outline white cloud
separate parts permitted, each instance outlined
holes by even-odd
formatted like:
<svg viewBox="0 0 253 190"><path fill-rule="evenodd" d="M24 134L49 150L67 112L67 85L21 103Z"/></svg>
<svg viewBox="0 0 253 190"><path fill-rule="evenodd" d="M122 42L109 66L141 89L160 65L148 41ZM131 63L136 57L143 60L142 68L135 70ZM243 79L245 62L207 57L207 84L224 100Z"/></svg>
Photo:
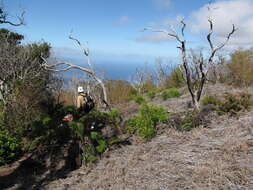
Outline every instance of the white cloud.
<svg viewBox="0 0 253 190"><path fill-rule="evenodd" d="M170 8L172 4L171 0L153 0L153 2L156 7L156 8L161 9L166 9Z"/></svg>
<svg viewBox="0 0 253 190"><path fill-rule="evenodd" d="M232 29L232 24L236 24L235 25L238 29L235 34L231 37L230 45L234 47L243 46L250 46L253 42L253 0L221 0L223 1L218 1L212 5L211 11L208 11L208 5L204 6L198 10L193 12L191 16L191 27L194 32L207 31L209 28L208 22L208 18L212 18L214 25L214 31L216 34L217 42L221 42Z"/></svg>
<svg viewBox="0 0 253 190"><path fill-rule="evenodd" d="M123 16L119 18L116 22L118 24L122 25L130 23L131 19L127 16Z"/></svg>
<svg viewBox="0 0 253 190"><path fill-rule="evenodd" d="M144 34L141 36L135 39L136 42L157 43L165 42L171 40L171 38L167 35L166 35L163 33L152 33L148 34Z"/></svg>

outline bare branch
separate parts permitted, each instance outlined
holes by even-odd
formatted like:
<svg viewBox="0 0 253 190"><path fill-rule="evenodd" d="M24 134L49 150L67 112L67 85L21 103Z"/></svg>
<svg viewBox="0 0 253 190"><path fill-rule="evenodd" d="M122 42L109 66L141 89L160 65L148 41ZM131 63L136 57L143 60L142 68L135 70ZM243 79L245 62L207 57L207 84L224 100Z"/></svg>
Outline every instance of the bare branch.
<svg viewBox="0 0 253 190"><path fill-rule="evenodd" d="M234 24L233 23L232 27L233 25L232 30L227 36L225 42L218 46L219 47L214 48L213 44L212 43L210 38L213 31L213 25L211 20L209 20L210 26L210 31L207 37L209 43L212 51L208 61L210 65L211 64L212 64L213 59L217 51L221 49L227 44L231 37L235 32L238 29L236 29Z"/></svg>
<svg viewBox="0 0 253 190"><path fill-rule="evenodd" d="M98 83L101 87L103 91L103 100L102 100L104 104L105 104L107 108L110 108L107 99L108 99L107 96L106 88L102 80L96 76L95 72L91 69L88 69L84 67L80 66L67 62L60 62L52 64L49 64L47 60L42 56L41 55L41 59L45 62L44 63L43 65L46 70L57 72L66 71L72 69L78 69L85 72L89 75L96 81L98 82ZM64 66L66 67L61 69L57 68L56 67L58 66Z"/></svg>
<svg viewBox="0 0 253 190"><path fill-rule="evenodd" d="M211 50L213 51L214 48L211 40L211 36L213 33L213 24L211 19L208 20L208 21L210 25L210 29L208 35L207 34L207 39L209 43Z"/></svg>
<svg viewBox="0 0 253 190"><path fill-rule="evenodd" d="M180 23L182 24L181 33L184 38L184 31L186 26L186 22L185 24L184 19L182 19Z"/></svg>
<svg viewBox="0 0 253 190"><path fill-rule="evenodd" d="M7 13L4 12L3 8L0 8L0 24L9 24L13 26L20 26L25 24L24 21L24 17L25 11L22 12L21 16L18 16L18 18L19 22L17 23L15 23L11 21L7 20Z"/></svg>
<svg viewBox="0 0 253 190"><path fill-rule="evenodd" d="M84 56L89 56L89 51L88 47L83 46L79 40L75 38L70 34L69 37L69 39L75 41L80 47L83 51L83 53L86 55Z"/></svg>
<svg viewBox="0 0 253 190"><path fill-rule="evenodd" d="M232 30L227 36L226 41L216 48L215 51L216 51L222 48L227 44L231 37L235 32L237 29L236 30L234 23L232 26Z"/></svg>
<svg viewBox="0 0 253 190"><path fill-rule="evenodd" d="M146 30L150 30L150 31L159 33L163 33L171 37L177 38L175 39L181 43L182 41L178 35L174 33L171 33L166 30L162 29L154 29L150 27L146 28L144 28L144 32Z"/></svg>

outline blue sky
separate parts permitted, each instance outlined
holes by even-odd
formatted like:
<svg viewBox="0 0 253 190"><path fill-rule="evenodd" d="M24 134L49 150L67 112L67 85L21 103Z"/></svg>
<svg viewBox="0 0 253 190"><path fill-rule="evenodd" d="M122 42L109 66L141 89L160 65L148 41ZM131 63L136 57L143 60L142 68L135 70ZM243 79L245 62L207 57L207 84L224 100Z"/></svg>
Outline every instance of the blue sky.
<svg viewBox="0 0 253 190"><path fill-rule="evenodd" d="M73 30L73 35L84 43L88 41L94 60L100 62L119 62L119 64L132 64L148 62L154 62L155 58L160 57L164 57L174 60L179 60L179 53L176 47L177 43L173 40L157 34L140 32L140 30L147 26L159 27L168 22L173 24L178 17L185 17L188 25L187 32L187 39L191 47L195 47L203 45L201 34L206 31L207 15L206 7L209 1L205 0L75 0L71 1L67 0L13 0L9 1L5 0L4 5L10 14L10 18L15 19L15 15L20 13L24 9L26 12L25 17L26 25L18 28L10 28L25 35L26 42L41 41L42 39L50 43L54 50L56 57L64 57L76 59L81 58L80 52L78 48L73 42L68 39L71 30ZM221 19L217 17L217 42L222 39L222 34L229 32L230 28L229 24L224 28L223 18L228 18L229 22L247 23L253 23L253 16L252 12L253 0L220 0L214 2L214 6L218 6L219 15L226 16ZM229 16L230 12L235 10L232 8L240 6L245 9L250 6L250 10L243 15L238 11L234 13L234 17ZM233 43L238 45L238 41L242 41L238 36ZM244 31L248 31L246 26L242 26Z"/></svg>

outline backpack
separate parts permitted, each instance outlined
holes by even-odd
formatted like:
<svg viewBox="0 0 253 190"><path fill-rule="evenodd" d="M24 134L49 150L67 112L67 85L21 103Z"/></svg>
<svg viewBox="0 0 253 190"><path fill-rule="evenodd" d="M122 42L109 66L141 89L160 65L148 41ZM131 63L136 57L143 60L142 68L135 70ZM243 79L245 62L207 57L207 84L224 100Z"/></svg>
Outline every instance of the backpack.
<svg viewBox="0 0 253 190"><path fill-rule="evenodd" d="M86 113L90 112L95 106L95 103L93 99L90 95L86 94L86 96L84 97L86 101L84 105L84 108L83 108Z"/></svg>

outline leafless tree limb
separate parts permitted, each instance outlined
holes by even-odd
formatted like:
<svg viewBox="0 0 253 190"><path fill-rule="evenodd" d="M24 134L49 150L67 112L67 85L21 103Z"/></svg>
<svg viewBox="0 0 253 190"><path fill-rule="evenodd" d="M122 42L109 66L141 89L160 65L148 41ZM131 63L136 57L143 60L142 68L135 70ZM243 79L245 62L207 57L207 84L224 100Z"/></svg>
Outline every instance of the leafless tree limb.
<svg viewBox="0 0 253 190"><path fill-rule="evenodd" d="M18 16L18 18L19 22L17 23L15 23L11 21L9 21L7 17L8 15L4 10L4 9L0 7L0 24L8 24L14 26L20 26L25 24L24 21L24 16L25 12L24 10L21 14L21 16Z"/></svg>
<svg viewBox="0 0 253 190"><path fill-rule="evenodd" d="M103 96L102 100L108 109L109 108L108 99L107 93L105 85L102 80L98 77L92 67L90 60L90 55L88 47L83 46L79 40L70 35L69 38L71 40L75 41L80 47L83 51L84 54L87 58L87 63L89 67L90 68L88 68L70 63L68 62L61 62L50 64L48 62L42 55L41 57L44 62L44 68L48 70L57 72L66 71L72 69L77 69L82 71L86 73L90 76L99 84L102 89L103 92ZM63 66L65 68L56 68L59 66Z"/></svg>

